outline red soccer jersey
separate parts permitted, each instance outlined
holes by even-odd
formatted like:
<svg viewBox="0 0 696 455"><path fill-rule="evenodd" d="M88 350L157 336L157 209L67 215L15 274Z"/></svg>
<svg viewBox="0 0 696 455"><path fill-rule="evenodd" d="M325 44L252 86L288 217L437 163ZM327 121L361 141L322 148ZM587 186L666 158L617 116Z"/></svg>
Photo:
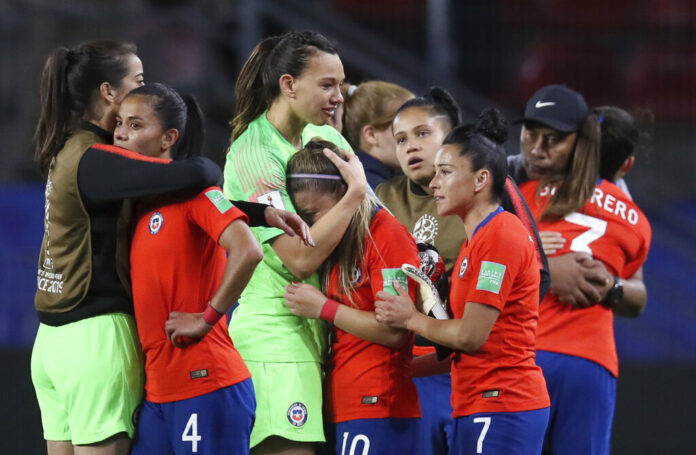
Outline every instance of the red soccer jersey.
<svg viewBox="0 0 696 455"><path fill-rule="evenodd" d="M564 247L552 256L556 256L576 251L588 253L602 262L611 274L628 279L641 267L647 256L651 238L651 229L646 217L635 204L614 184L602 179L596 187L594 194L581 210L556 221L537 221L539 230L560 232L566 240ZM548 292L540 307L540 318L537 342L537 349L581 357L597 363L609 370L614 376L618 376L618 361L614 339L613 312L608 308L600 304L584 309L578 309L562 303L553 293ZM520 187L534 217L538 219L550 200L551 190L548 186L540 189L540 181L528 181Z"/></svg>
<svg viewBox="0 0 696 455"><path fill-rule="evenodd" d="M412 380L411 368L413 337L403 346L396 350L364 340L335 327L326 383L326 399L329 415L333 422L370 418L412 418L421 416L417 392ZM383 289L383 275L389 275L389 269L399 269L403 263L419 266L419 259L417 249L413 238L406 228L385 210L381 209L375 215L370 226L371 238L366 238L364 252L365 266L356 269L356 285L351 295L354 307L364 311L374 311L375 294ZM327 295L347 305L351 305L350 300L339 291L337 266L330 273ZM415 300L415 284L409 280L408 287L410 297Z"/></svg>
<svg viewBox="0 0 696 455"><path fill-rule="evenodd" d="M190 200L163 206L147 212L139 218L133 237L130 257L134 307L139 336L146 359L146 399L157 403L183 400L235 384L251 376L227 332L227 319L224 315L202 340L183 349L174 347L166 337L164 328L170 312L202 313L218 288L226 265L226 251L216 243L224 229L235 220L247 221L246 215L228 202L218 187L210 187Z"/></svg>
<svg viewBox="0 0 696 455"><path fill-rule="evenodd" d="M452 395L453 417L460 417L482 412L517 412L539 409L549 406L550 402L542 372L535 362L535 334L538 320L539 272L533 242L528 232L516 216L499 208L483 221L463 245L452 272L450 292L450 304L455 318L462 318L468 301L496 307L500 313L486 341L475 354L455 353L452 369Z"/></svg>

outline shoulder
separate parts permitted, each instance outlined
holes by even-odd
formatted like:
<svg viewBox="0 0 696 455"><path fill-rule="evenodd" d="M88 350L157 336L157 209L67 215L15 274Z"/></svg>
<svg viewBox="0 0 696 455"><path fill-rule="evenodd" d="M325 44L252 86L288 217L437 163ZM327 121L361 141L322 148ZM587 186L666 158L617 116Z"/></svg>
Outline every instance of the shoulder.
<svg viewBox="0 0 696 455"><path fill-rule="evenodd" d="M388 181L381 184L376 187L375 192L378 197L379 198L384 201L389 200L393 200L394 197L399 194L403 194L404 190L406 189L407 179L406 175L400 175L395 177Z"/></svg>
<svg viewBox="0 0 696 455"><path fill-rule="evenodd" d="M331 142L343 149L353 151L352 148L347 141L333 126L327 125L319 125L309 124L304 128L303 135L307 141L314 137L318 137Z"/></svg>

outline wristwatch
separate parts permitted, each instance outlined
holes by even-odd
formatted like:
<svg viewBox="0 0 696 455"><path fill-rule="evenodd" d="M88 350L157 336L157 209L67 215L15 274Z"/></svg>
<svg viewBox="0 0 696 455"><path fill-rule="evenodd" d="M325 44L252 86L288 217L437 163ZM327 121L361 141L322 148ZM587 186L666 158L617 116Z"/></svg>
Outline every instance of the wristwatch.
<svg viewBox="0 0 696 455"><path fill-rule="evenodd" d="M612 308L618 304L622 299L624 294L623 281L620 277L614 275L614 284L607 293L604 301L607 307Z"/></svg>

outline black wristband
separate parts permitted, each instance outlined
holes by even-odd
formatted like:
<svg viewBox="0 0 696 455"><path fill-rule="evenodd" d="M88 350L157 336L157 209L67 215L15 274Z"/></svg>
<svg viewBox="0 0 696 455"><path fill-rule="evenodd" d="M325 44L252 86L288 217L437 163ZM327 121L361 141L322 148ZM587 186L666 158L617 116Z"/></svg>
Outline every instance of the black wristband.
<svg viewBox="0 0 696 455"><path fill-rule="evenodd" d="M269 205L257 203L238 200L240 201L231 201L236 207L247 215L249 219L249 227L270 227L265 218L265 210Z"/></svg>

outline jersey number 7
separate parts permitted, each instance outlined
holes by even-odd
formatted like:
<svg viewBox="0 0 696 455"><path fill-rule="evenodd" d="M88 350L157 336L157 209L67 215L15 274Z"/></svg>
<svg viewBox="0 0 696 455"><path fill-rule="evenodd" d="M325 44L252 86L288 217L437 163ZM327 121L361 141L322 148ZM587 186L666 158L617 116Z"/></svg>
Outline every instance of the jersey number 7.
<svg viewBox="0 0 696 455"><path fill-rule="evenodd" d="M575 212L565 217L565 221L574 224L589 228L589 229L572 240L570 247L571 250L577 252L581 252L593 255L590 244L604 235L607 227L607 221L596 218Z"/></svg>

